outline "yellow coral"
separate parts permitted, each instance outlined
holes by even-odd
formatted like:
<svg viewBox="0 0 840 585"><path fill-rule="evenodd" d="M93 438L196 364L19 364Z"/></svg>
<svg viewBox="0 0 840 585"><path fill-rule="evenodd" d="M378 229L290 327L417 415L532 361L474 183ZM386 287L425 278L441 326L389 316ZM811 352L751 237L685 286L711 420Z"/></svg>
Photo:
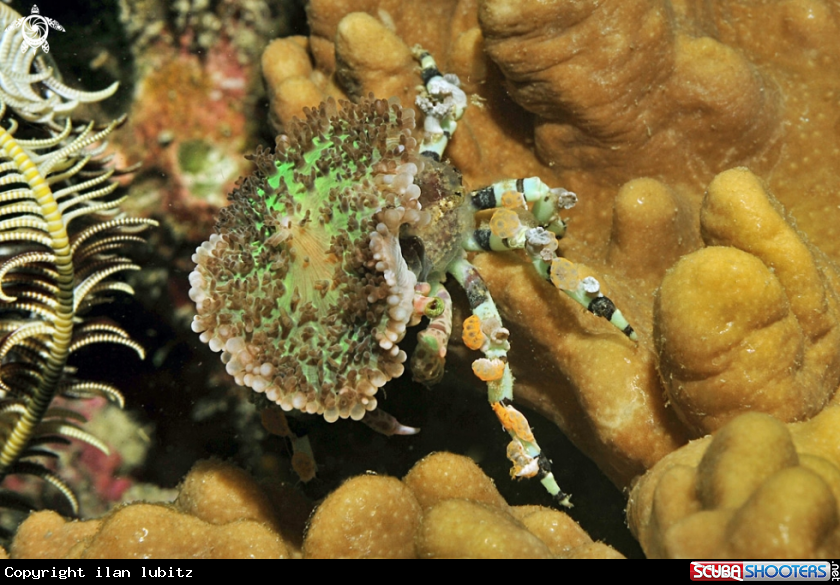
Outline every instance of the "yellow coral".
<svg viewBox="0 0 840 585"><path fill-rule="evenodd" d="M543 542L503 510L485 504L464 500L453 499L439 503L426 513L417 540L418 555L422 558L552 558L551 551Z"/></svg>
<svg viewBox="0 0 840 585"><path fill-rule="evenodd" d="M300 535L308 506L300 497L288 492L272 500L242 471L230 465L214 461L204 461L195 465L182 484L179 497L175 505L137 503L121 507L101 519L69 522L53 512L39 512L31 515L19 528L10 551L13 558L279 558L295 556L300 544Z"/></svg>
<svg viewBox="0 0 840 585"><path fill-rule="evenodd" d="M840 383L840 309L837 290L832 284L840 280L834 267L819 250L809 247L784 217L776 200L766 192L757 178L746 169L735 169L719 174L710 185L700 211L701 231L708 247L683 257L664 278L656 301L654 338L660 358L660 370L673 406L686 423L699 434L712 431L742 411L755 410L772 414L785 421L801 420L820 412Z"/></svg>
<svg viewBox="0 0 840 585"><path fill-rule="evenodd" d="M413 492L423 509L427 510L439 502L452 498L466 499L498 507L504 507L506 503L496 488L491 479L486 476L478 465L470 458L449 453L436 453L426 457L414 465L405 477L403 481Z"/></svg>
<svg viewBox="0 0 840 585"><path fill-rule="evenodd" d="M829 407L810 421L785 425L767 414L749 413L735 418L714 435L691 443L667 456L649 471L632 489L627 513L630 526L649 557L708 558L833 558L840 554L840 462L834 429L840 420L840 407Z"/></svg>
<svg viewBox="0 0 840 585"><path fill-rule="evenodd" d="M318 507L309 524L303 550L306 558L414 558L414 535L420 522L421 509L411 491L396 478L369 475L356 477L347 481L334 492Z"/></svg>
<svg viewBox="0 0 840 585"><path fill-rule="evenodd" d="M558 511L538 507L510 508L491 481L471 459L448 453L435 453L418 462L403 480L370 474L351 478L327 497L310 518L301 549L306 558L514 557L519 558L623 558L618 552L603 543L595 543L570 517ZM130 504L97 521L69 522L51 511L33 514L21 527L11 548L12 558L275 558L299 555L308 505L290 492L279 494L277 488L261 489L245 473L229 465L211 461L197 464L186 478L175 505Z"/></svg>

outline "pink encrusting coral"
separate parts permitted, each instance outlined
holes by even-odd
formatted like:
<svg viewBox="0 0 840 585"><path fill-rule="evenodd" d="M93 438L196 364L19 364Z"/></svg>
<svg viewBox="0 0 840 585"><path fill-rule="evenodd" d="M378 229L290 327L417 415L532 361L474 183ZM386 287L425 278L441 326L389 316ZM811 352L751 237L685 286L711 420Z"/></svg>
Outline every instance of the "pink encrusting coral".
<svg viewBox="0 0 840 585"><path fill-rule="evenodd" d="M215 214L239 176L250 169L242 155L251 132L247 114L249 86L254 85L255 69L240 65L227 40L221 40L203 59L179 49L160 44L148 50L145 56L145 71L138 84L138 94L128 121L130 138L121 143L121 158L141 165L135 189L143 193L134 210L143 214L158 214L161 208L167 209L167 217L172 229L195 241L211 228ZM185 104L201 104L201 107L185 107Z"/></svg>

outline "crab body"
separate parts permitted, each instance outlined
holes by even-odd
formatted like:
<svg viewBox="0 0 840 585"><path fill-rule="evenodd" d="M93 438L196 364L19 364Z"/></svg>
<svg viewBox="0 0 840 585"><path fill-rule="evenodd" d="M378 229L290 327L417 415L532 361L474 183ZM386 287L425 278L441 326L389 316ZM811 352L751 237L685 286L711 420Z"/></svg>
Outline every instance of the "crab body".
<svg viewBox="0 0 840 585"><path fill-rule="evenodd" d="M403 230L404 238L411 237L422 243L423 261L417 277L422 281L440 279L453 260L463 254L462 236L472 229L474 220L461 179L460 173L449 163L426 158L423 169L417 176L416 183L420 189L419 204L429 213L429 222L422 225L408 226Z"/></svg>
<svg viewBox="0 0 840 585"><path fill-rule="evenodd" d="M240 182L221 214L216 233L195 252L190 294L198 309L192 327L214 351L220 351L229 375L283 409L322 415L328 421L351 417L387 434L416 433L377 407L376 391L391 379L402 376L407 355L399 346L408 328L426 321L410 364L414 379L430 385L441 380L452 326L452 301L444 285L450 275L466 291L472 313L465 327L464 343L483 354L472 366L476 375L488 384L488 400L512 441L507 450L513 477L539 477L548 490L567 505L569 499L561 492L524 416L513 407L513 379L507 359L508 332L480 275L467 259L467 251L524 249L541 275L589 310L608 319L631 338L634 333L610 300L601 295L595 279L579 279L572 263L556 256L557 239L566 229L558 212L573 205L576 196L560 188L551 189L537 178L507 180L468 194L455 167L440 159L468 102L455 76L441 75L429 53L416 49L424 83L416 104L425 117L422 143L413 138L414 110L401 108L395 100L367 99L356 104L327 101L278 137L275 152L259 150L254 157L258 171ZM489 223L476 225L476 212L496 208Z"/></svg>

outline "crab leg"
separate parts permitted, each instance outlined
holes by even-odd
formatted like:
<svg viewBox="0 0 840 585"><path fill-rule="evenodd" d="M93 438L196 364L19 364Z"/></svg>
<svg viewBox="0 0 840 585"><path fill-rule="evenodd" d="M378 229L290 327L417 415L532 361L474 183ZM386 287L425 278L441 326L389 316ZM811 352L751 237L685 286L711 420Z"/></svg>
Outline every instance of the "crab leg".
<svg viewBox="0 0 840 585"><path fill-rule="evenodd" d="M419 46L414 46L413 51L414 58L420 63L422 80L424 84L417 96L415 103L419 110L424 113L424 137L420 148L421 154L439 161L457 126L457 121L462 117L467 106L466 93L460 89L460 82L456 74L441 74L433 57Z"/></svg>
<svg viewBox="0 0 840 585"><path fill-rule="evenodd" d="M501 423L512 439L507 448L507 455L513 466L511 470L512 477L538 477L548 492L557 499L562 506L571 507L568 495L562 492L551 470L550 463L541 450L535 439L525 416L511 405L513 397L513 377L507 359L507 353L509 349L508 330L504 328L497 308L483 280L477 271L464 257L452 261L447 270L459 283L466 292L473 316L480 323L481 333L469 334L474 342L482 341L480 348L485 357L473 362L473 370L479 378L486 382L488 387L488 400Z"/></svg>
<svg viewBox="0 0 840 585"><path fill-rule="evenodd" d="M574 206L578 200L576 194L560 187L554 188L549 187L537 177L511 179L500 181L471 193L471 201L475 210L483 210L497 208L504 208L513 209L524 206L521 201L533 203L531 212L537 223L561 237L566 233L566 225L559 214L561 209L568 209Z"/></svg>
<svg viewBox="0 0 840 585"><path fill-rule="evenodd" d="M425 303L416 300L415 305L422 303L424 307L424 314L430 319L428 327L417 334L418 344L411 358L411 368L414 380L427 385L439 383L443 376L446 351L452 329L452 298L441 283L434 283L431 287Z"/></svg>
<svg viewBox="0 0 840 585"><path fill-rule="evenodd" d="M555 235L541 227L526 230L525 239L525 248L535 268L540 275L596 316L603 317L633 341L637 340L637 334L613 301L601 293L599 280L591 276L580 278L577 265L565 258L556 256L557 243Z"/></svg>
<svg viewBox="0 0 840 585"><path fill-rule="evenodd" d="M292 460L292 467L302 482L306 483L315 478L318 469L308 434L299 435L292 431L286 415L280 408L270 404L260 411L262 426L272 435L287 438L291 443L293 453Z"/></svg>
<svg viewBox="0 0 840 585"><path fill-rule="evenodd" d="M386 436L399 435L413 435L419 433L421 429L401 424L394 416L379 408L367 412L361 421L373 430Z"/></svg>
<svg viewBox="0 0 840 585"><path fill-rule="evenodd" d="M508 209L496 210L490 221L490 227L477 229L465 239L464 246L467 251L495 251L519 249L525 249L538 273L571 298L595 315L606 319L632 340L637 340L636 333L613 301L600 292L600 284L597 279L591 276L580 278L575 264L568 260L557 256L557 239L554 233L541 227L531 228L523 219L527 220L530 216L527 211Z"/></svg>

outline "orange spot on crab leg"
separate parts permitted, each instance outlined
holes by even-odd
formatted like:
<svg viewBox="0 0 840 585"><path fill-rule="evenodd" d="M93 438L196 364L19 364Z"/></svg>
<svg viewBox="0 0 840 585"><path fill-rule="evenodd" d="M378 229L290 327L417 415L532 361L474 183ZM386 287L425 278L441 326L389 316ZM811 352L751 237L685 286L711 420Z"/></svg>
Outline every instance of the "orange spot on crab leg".
<svg viewBox="0 0 840 585"><path fill-rule="evenodd" d="M502 239L513 237L523 229L522 224L517 213L510 209L501 208L494 213L490 221L490 229L492 234Z"/></svg>
<svg viewBox="0 0 840 585"><path fill-rule="evenodd" d="M476 315L471 315L464 320L463 327L462 338L465 344L469 349L476 350L481 348L486 338L481 329L481 319Z"/></svg>
<svg viewBox="0 0 840 585"><path fill-rule="evenodd" d="M567 290L576 291L581 280L578 268L574 263L562 257L552 259L550 270L550 278L555 287L562 290Z"/></svg>
<svg viewBox="0 0 840 585"><path fill-rule="evenodd" d="M499 402L493 402L491 406L505 429L514 437L530 443L536 443L535 438L526 417L520 412L512 406L504 405Z"/></svg>
<svg viewBox="0 0 840 585"><path fill-rule="evenodd" d="M510 190L502 193L501 202L502 206L509 209L527 209L525 198L523 194L514 190Z"/></svg>
<svg viewBox="0 0 840 585"><path fill-rule="evenodd" d="M529 456L526 452L522 444L518 440L513 440L508 445L506 455L512 465L510 472L511 478L535 477L539 472L539 463L537 458Z"/></svg>
<svg viewBox="0 0 840 585"><path fill-rule="evenodd" d="M488 382L498 380L503 377L505 368L505 362L497 358L490 359L486 358L479 358L473 362L472 367L473 371L477 377L483 381Z"/></svg>

